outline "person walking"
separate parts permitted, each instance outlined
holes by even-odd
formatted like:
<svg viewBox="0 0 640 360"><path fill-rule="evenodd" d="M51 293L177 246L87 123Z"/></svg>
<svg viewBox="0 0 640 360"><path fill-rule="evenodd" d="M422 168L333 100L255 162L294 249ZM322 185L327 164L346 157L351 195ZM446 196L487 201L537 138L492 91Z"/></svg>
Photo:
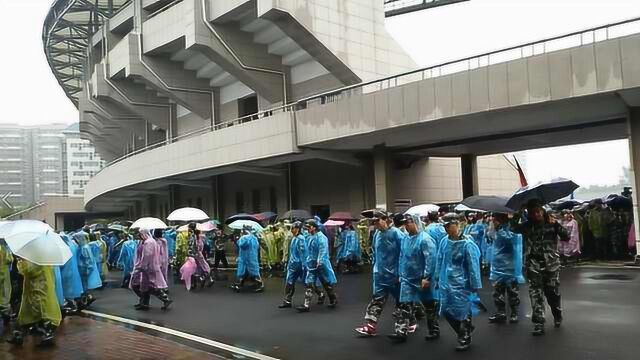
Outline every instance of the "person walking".
<svg viewBox="0 0 640 360"><path fill-rule="evenodd" d="M545 212L540 201L533 199L527 205L527 220L521 221L521 214L516 214L511 221L511 231L522 234L524 243L524 254L526 274L529 285L529 293L532 309L532 320L534 327L532 333L535 337L545 334L545 306L544 301L545 297L553 315L555 328L560 327L563 319L563 314L561 305L560 284L560 269L561 265L558 250L558 238L562 241L568 241L569 237L565 229Z"/></svg>
<svg viewBox="0 0 640 360"><path fill-rule="evenodd" d="M390 225L390 218L389 214L381 210L375 210L372 216L372 222L376 228L374 236L372 248L373 254L373 291L372 298L365 310L365 324L353 329L359 334L364 337L371 337L377 335L377 325L379 318L382 313L389 296L395 298L396 308L399 304L400 283L399 276L399 259L402 240L406 237L402 231L397 228Z"/></svg>

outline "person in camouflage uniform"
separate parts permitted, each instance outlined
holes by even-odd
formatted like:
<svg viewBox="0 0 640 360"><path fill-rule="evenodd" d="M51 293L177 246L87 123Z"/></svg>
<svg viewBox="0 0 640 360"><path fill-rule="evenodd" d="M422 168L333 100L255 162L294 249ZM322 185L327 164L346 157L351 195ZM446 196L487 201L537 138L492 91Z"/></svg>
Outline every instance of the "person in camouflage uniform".
<svg viewBox="0 0 640 360"><path fill-rule="evenodd" d="M373 215L373 223L376 228L373 241L373 293L372 298L366 309L365 316L365 324L354 329L358 333L364 337L369 337L377 335L377 323L390 294L396 300L396 308L399 304L400 285L399 272L399 260L401 243L405 236L403 232L396 227L391 226L388 221L391 217L384 211L380 211L376 210Z"/></svg>
<svg viewBox="0 0 640 360"><path fill-rule="evenodd" d="M511 223L511 228L513 232L522 234L524 242L524 254L526 274L529 285L529 291L532 309L532 320L534 327L532 334L535 336L544 335L545 311L544 297L546 297L554 318L554 326L559 327L562 321L561 295L559 291L560 281L560 270L561 264L558 252L558 238L562 241L568 241L569 237L565 229L548 215L538 200L531 200L527 205L527 220L522 221L519 215L514 216Z"/></svg>

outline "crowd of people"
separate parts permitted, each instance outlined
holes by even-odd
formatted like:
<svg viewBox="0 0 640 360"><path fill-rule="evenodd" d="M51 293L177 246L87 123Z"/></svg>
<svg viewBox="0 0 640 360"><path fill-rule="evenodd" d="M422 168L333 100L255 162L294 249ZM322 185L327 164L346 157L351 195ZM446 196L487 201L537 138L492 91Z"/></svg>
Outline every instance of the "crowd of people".
<svg viewBox="0 0 640 360"><path fill-rule="evenodd" d="M364 323L354 329L363 338L377 335L378 322L389 298L395 299L393 340L401 342L417 330L419 320L426 319L426 340L440 338L439 319L444 318L458 337L457 351L469 349L474 328L472 318L480 310L487 311L477 292L482 286L482 274L486 274L493 287L493 300L496 312L488 318L491 323L519 322L520 286L528 281L534 336L545 333L545 298L551 310L556 328L562 323L562 308L559 287L560 268L570 259L578 259L586 254L605 259L622 257L635 243L632 222L625 210L613 209L598 200L571 209L551 209L536 201L530 201L526 209L515 214L480 212L472 210L449 213L444 209L423 214L394 214L378 209L363 212L362 219L323 222L318 218L275 221L259 229L248 225L234 230L211 226L204 230L195 221L180 227L149 229L128 229L124 226L93 229L87 226L75 232L60 235L72 253L71 259L60 267L38 266L14 255L0 238L0 313L6 325L13 323L13 332L8 342L19 346L28 333L40 335L42 345L53 344L55 330L62 318L90 306L96 299L94 290L104 287L110 269L122 270L121 287L130 289L137 297L136 310L149 311L151 296L161 301L161 310L169 310L172 303L168 288L171 281L182 282L189 291L214 286L218 269L230 269L227 250L235 248L236 280L230 287L236 291L262 292L265 287L262 274L284 276L284 294L280 309L292 308L297 282L303 283L305 289L302 301L295 309L302 313L310 311L313 302L335 308L338 303L336 274L360 273L364 265L371 264L373 285L371 299L365 309Z"/></svg>

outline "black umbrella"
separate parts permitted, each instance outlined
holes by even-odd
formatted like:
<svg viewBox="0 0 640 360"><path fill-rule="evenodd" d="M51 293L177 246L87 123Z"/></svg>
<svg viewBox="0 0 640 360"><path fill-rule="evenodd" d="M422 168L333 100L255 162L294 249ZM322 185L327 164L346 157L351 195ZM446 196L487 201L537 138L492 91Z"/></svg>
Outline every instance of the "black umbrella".
<svg viewBox="0 0 640 360"><path fill-rule="evenodd" d="M390 216L391 214L382 209L368 209L370 210L365 210L361 212L361 216L366 218L371 219L377 216L384 215Z"/></svg>
<svg viewBox="0 0 640 360"><path fill-rule="evenodd" d="M616 209L632 209L633 207L633 203L631 199L630 198L619 195L614 195L616 196L608 196L605 202L609 207Z"/></svg>
<svg viewBox="0 0 640 360"><path fill-rule="evenodd" d="M310 213L308 211L300 209L294 209L286 212L281 216L280 215L280 219L299 220L304 220L311 219L312 217Z"/></svg>
<svg viewBox="0 0 640 360"><path fill-rule="evenodd" d="M553 209L557 211L568 210L572 209L577 206L582 204L582 202L581 201L573 200L567 200L563 201L557 201L550 204L549 204L552 208Z"/></svg>
<svg viewBox="0 0 640 360"><path fill-rule="evenodd" d="M506 205L508 207L517 211L527 204L530 200L536 199L543 204L547 204L572 194L579 186L570 180L562 178L558 178L547 182L543 182L533 185L521 188L510 198Z"/></svg>
<svg viewBox="0 0 640 360"><path fill-rule="evenodd" d="M240 213L242 214L237 214L230 217L225 220L225 224L227 225L237 220L248 220L256 222L260 222L260 220L253 215L244 213Z"/></svg>
<svg viewBox="0 0 640 360"><path fill-rule="evenodd" d="M498 196L472 196L463 200L462 204L472 209L482 210L485 211L499 213L513 213L514 211L506 206L506 204L509 199L510 198Z"/></svg>

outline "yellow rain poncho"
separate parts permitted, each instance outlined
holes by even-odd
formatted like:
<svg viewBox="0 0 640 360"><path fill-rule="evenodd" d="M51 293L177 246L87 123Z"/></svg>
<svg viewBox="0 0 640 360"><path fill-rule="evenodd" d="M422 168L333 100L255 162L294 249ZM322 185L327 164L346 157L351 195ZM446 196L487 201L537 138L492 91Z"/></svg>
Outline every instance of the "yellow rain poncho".
<svg viewBox="0 0 640 360"><path fill-rule="evenodd" d="M21 304L17 319L17 325L23 326L43 321L49 322L53 325L58 326L61 321L61 313L59 304L56 296L54 272L52 266L40 266L21 259L18 263L18 271L24 276L23 285L23 290Z"/></svg>
<svg viewBox="0 0 640 360"><path fill-rule="evenodd" d="M7 246L0 244L0 315L8 315L10 308L11 289L10 270L11 263L13 258L11 253Z"/></svg>
<svg viewBox="0 0 640 360"><path fill-rule="evenodd" d="M175 264L178 269L184 264L188 255L189 241L189 236L188 232L179 232L177 235L176 241Z"/></svg>

